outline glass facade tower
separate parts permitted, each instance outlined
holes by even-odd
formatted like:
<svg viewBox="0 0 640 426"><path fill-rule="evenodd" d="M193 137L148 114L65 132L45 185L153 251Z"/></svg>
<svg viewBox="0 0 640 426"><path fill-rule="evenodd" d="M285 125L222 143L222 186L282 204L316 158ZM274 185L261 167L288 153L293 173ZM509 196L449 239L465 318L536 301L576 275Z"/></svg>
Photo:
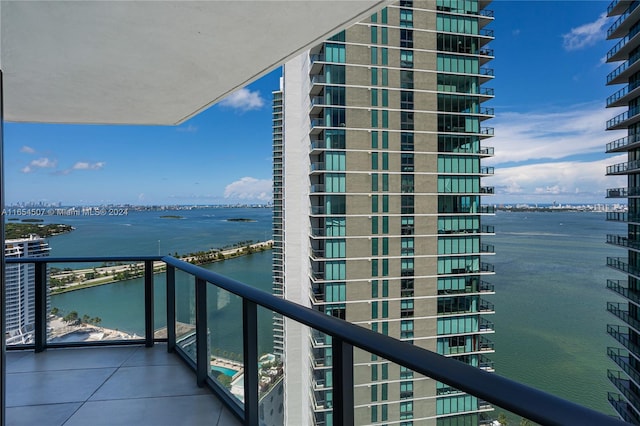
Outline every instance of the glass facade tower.
<svg viewBox="0 0 640 426"><path fill-rule="evenodd" d="M285 298L484 369L493 370L487 355L494 349L487 335L493 333L493 324L483 317L495 311L486 297L494 292L486 278L494 269L485 259L494 249L481 241L494 230L482 224L483 215L494 213L492 208L481 204L482 197L493 194L493 187L482 186L481 179L494 173L492 168L481 166L481 160L494 152L480 143L494 133L482 124L494 114L484 103L493 98L493 90L483 85L494 77L487 65L494 53L487 46L494 37L488 26L494 17L484 0L431 0L427 1L401 1L334 36L285 65L282 90L274 93L274 107L279 101L283 108L282 138L273 144L282 143L283 155L274 157L276 169L283 171L281 193L274 196L274 203L282 201L282 274L274 276ZM473 425L488 422L492 407L478 399L363 352L355 352L355 424L394 424ZM304 418L284 417L288 424L332 425L331 341L326 336L283 322L286 407L310 406Z"/></svg>
<svg viewBox="0 0 640 426"><path fill-rule="evenodd" d="M622 321L625 325L607 325L607 331L622 347L608 347L608 356L615 362L617 369L608 370L608 377L619 392L609 392L607 399L623 420L635 424L640 424L640 236L640 112L640 38L640 2L615 0L608 6L607 15L617 18L607 31L607 38L616 42L607 54L607 62L621 63L607 77L607 85L625 85L606 100L607 107L625 107L626 111L607 121L606 130L626 130L627 135L608 144L606 148L608 153L627 153L627 162L607 166L607 175L623 175L627 177L627 187L607 189L607 198L627 198L628 213L609 212L606 219L627 223L627 235L607 235L607 242L627 251L627 257L607 257L608 266L625 274L626 278L619 280L607 280L607 287L625 299L623 303L607 303L607 310Z"/></svg>

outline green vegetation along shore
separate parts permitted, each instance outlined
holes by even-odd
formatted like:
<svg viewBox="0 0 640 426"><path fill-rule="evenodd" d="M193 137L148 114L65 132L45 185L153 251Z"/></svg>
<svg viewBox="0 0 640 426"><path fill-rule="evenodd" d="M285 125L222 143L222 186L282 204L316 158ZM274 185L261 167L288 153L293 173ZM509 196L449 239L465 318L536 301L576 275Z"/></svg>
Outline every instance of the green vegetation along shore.
<svg viewBox="0 0 640 426"><path fill-rule="evenodd" d="M44 238L56 235L58 235L70 232L75 229L72 226L63 224L52 224L30 223L7 223L5 229L5 239L12 239L27 238L32 233Z"/></svg>

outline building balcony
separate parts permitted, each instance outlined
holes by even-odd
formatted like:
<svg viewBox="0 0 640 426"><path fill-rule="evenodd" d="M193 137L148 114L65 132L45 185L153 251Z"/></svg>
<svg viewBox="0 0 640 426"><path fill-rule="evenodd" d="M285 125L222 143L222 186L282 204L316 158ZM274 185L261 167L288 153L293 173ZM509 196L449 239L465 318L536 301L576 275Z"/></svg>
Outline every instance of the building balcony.
<svg viewBox="0 0 640 426"><path fill-rule="evenodd" d="M638 3L631 3L626 11L615 20L613 24L611 24L607 31L607 39L614 39L622 37L631 29L633 25L638 19L640 10L637 9Z"/></svg>
<svg viewBox="0 0 640 426"><path fill-rule="evenodd" d="M261 405L269 403L266 395L282 383L281 376L267 387L258 351L258 308L271 318L276 314L309 327L314 336L327 336L316 344L330 345L332 362L328 365L319 358L314 361L319 368L333 371L333 403L317 405L333 411L334 422L349 424L353 414L354 375L353 350L359 348L496 405L509 407L510 411L542 424L553 422L608 425L621 424L617 420L487 372L493 367L485 362L480 369L293 303L170 256L150 256L134 258L30 258L10 259L9 263L35 263L37 309L33 343L10 348L7 365L11 373L7 385L8 415L27 416L37 424L96 424L96 419L106 419L102 424L181 424L258 425ZM54 263L111 262L117 261L142 262L145 274L141 289L144 301L139 312L144 328L143 336L124 340L64 341L55 342L47 325L46 298L47 266ZM222 331L212 326L208 316L223 308L206 296L213 291L233 294L237 305L232 310L237 313L242 359L225 365L236 368L231 384L218 381L212 365L209 342ZM473 353L486 353L495 350L492 342L481 335L476 342ZM156 316L155 309L159 298L164 300L166 311ZM189 312L189 323L177 322L182 308ZM165 268L164 279L153 272L156 266ZM492 324L484 320L481 331L490 331ZM153 326L159 322L170 326L158 329ZM268 367L282 375L284 371L275 367ZM187 299L187 307L182 306L182 297ZM220 359L217 350L214 359Z"/></svg>
<svg viewBox="0 0 640 426"><path fill-rule="evenodd" d="M607 75L607 85L621 84L628 81L630 76L637 72L640 68L640 62L638 61L640 58L640 52L639 52L629 57L630 58Z"/></svg>
<svg viewBox="0 0 640 426"><path fill-rule="evenodd" d="M486 187L480 187L480 194L485 195L494 195L495 193L495 189L493 186L490 186Z"/></svg>
<svg viewBox="0 0 640 426"><path fill-rule="evenodd" d="M640 250L640 241L634 241L630 239L626 236L620 235L608 234L606 241L607 243L613 245L634 250Z"/></svg>
<svg viewBox="0 0 640 426"><path fill-rule="evenodd" d="M606 153L621 152L628 151L628 150L636 148L640 145L640 135L634 135L621 138L607 144L606 147Z"/></svg>
<svg viewBox="0 0 640 426"><path fill-rule="evenodd" d="M629 196L629 192L627 188L610 188L612 189L607 189L607 193L606 198L626 198ZM633 192L637 192L639 191L635 191Z"/></svg>
<svg viewBox="0 0 640 426"><path fill-rule="evenodd" d="M626 128L633 124L637 123L640 119L640 107L634 107L626 111L611 119L607 121L606 130L621 130Z"/></svg>
<svg viewBox="0 0 640 426"><path fill-rule="evenodd" d="M612 95L607 98L606 103L606 108L615 107L622 107L628 105L631 100L637 97L640 93L640 82L634 82L624 87L616 92Z"/></svg>
<svg viewBox="0 0 640 426"><path fill-rule="evenodd" d="M628 162L615 164L607 167L606 175L624 175L629 174L640 173L640 160L635 160Z"/></svg>
<svg viewBox="0 0 640 426"><path fill-rule="evenodd" d="M613 392L609 392L607 397L609 403L612 407L620 416L624 421L633 424L640 424L640 417L637 412L633 409L627 401L622 398L619 394Z"/></svg>
<svg viewBox="0 0 640 426"><path fill-rule="evenodd" d="M607 266L611 267L611 268L627 274L634 275L640 279L640 268L628 264L627 258L617 258L607 257Z"/></svg>
<svg viewBox="0 0 640 426"><path fill-rule="evenodd" d="M607 333L621 344L632 353L640 353L640 345L633 342L629 339L629 328L625 326L613 325L609 324L607 327Z"/></svg>
<svg viewBox="0 0 640 426"><path fill-rule="evenodd" d="M632 390L630 386L629 379L624 376L621 371L611 370L607 370L607 376L610 381L631 405L635 407L640 407L640 396Z"/></svg>
<svg viewBox="0 0 640 426"><path fill-rule="evenodd" d="M494 156L494 147L480 147L480 151L477 153L481 155L479 156L486 157L490 157Z"/></svg>
<svg viewBox="0 0 640 426"><path fill-rule="evenodd" d="M636 332L640 333L640 321L629 314L629 311L623 308L628 308L628 305L624 303L607 302L607 311L614 315L636 331Z"/></svg>
<svg viewBox="0 0 640 426"><path fill-rule="evenodd" d="M609 5L607 9L607 16L614 16L622 14L629 6L631 2L630 0L613 0Z"/></svg>
<svg viewBox="0 0 640 426"><path fill-rule="evenodd" d="M638 29L635 29L634 31L627 34L612 47L607 53L607 62L614 62L624 60L633 50L638 44L638 39L635 38L638 34Z"/></svg>
<svg viewBox="0 0 640 426"><path fill-rule="evenodd" d="M634 291L630 291L628 287L628 280L607 280L607 288L613 291L619 295L639 305L640 305L640 293Z"/></svg>
<svg viewBox="0 0 640 426"><path fill-rule="evenodd" d="M640 372L631 365L629 361L629 353L625 350L619 348L615 348L609 347L607 350L607 354L611 360L615 362L624 372L630 379L634 381L636 385L640 385Z"/></svg>

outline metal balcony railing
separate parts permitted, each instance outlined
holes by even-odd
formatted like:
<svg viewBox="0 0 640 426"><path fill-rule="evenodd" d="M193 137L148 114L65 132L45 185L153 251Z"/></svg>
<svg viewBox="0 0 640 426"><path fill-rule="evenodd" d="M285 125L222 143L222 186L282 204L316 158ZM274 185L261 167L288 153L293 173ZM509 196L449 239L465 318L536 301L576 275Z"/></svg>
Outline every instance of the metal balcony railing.
<svg viewBox="0 0 640 426"><path fill-rule="evenodd" d="M612 189L607 189L607 193L606 197L609 198L625 198L629 196L629 192L628 192L627 188L610 188Z"/></svg>
<svg viewBox="0 0 640 426"><path fill-rule="evenodd" d="M607 311L611 313L617 317L636 330L640 330L640 320L638 320L629 314L629 311L623 308L628 308L628 304L621 303L607 302Z"/></svg>
<svg viewBox="0 0 640 426"><path fill-rule="evenodd" d="M611 152L628 147L636 143L640 142L640 134L637 135L627 136L616 140L607 144L606 147L606 152Z"/></svg>
<svg viewBox="0 0 640 426"><path fill-rule="evenodd" d="M640 268L629 264L627 258L619 258L607 257L607 266L622 272L640 277Z"/></svg>
<svg viewBox="0 0 640 426"><path fill-rule="evenodd" d="M624 72L633 65L640 59L640 52L639 52L629 57L629 59L610 73L608 74L607 79L607 84L613 81Z"/></svg>
<svg viewBox="0 0 640 426"><path fill-rule="evenodd" d="M631 4L631 5L628 10L624 13L608 28L607 33L607 37L610 37L613 33L620 25L637 7L640 3L635 2Z"/></svg>
<svg viewBox="0 0 640 426"><path fill-rule="evenodd" d="M628 162L615 164L607 167L607 172L606 170L607 175L620 174L624 174L632 172L639 171L640 169L640 160L636 160Z"/></svg>
<svg viewBox="0 0 640 426"><path fill-rule="evenodd" d="M607 288L628 299L640 305L640 294L635 291L630 291L628 287L628 280L607 280Z"/></svg>
<svg viewBox="0 0 640 426"><path fill-rule="evenodd" d="M143 339L133 339L120 344L138 344L143 342L149 347L159 340L154 337L154 262L161 262L166 268L166 318L168 350L177 353L195 372L196 383L208 386L233 413L246 425L259 425L258 308L265 309L331 337L331 345L333 388L333 419L335 424L354 425L354 348L358 348L448 385L535 422L543 424L617 425L623 423L613 418L532 388L435 353L297 304L170 256L142 256L138 257L34 258L7 259L8 264L33 264L35 272L35 343L27 346L38 352L54 347L70 345L47 343L47 265L54 263L142 262L144 266L144 312L145 334ZM209 334L217 331L208 328L208 314L207 293L213 288L233 294L241 299L242 346L244 376L243 405L209 375L210 365L208 346ZM176 271L192 277L195 288L193 314L195 321L195 357L186 353L176 339ZM476 347L480 351L493 351L493 342L481 336ZM88 346L114 343L96 342L81 342L74 345Z"/></svg>
<svg viewBox="0 0 640 426"><path fill-rule="evenodd" d="M633 107L628 110L618 115L607 121L606 127L608 131L609 130L640 114L640 107Z"/></svg>
<svg viewBox="0 0 640 426"><path fill-rule="evenodd" d="M606 243L627 248L639 250L640 248L640 242L632 240L630 240L627 236L611 234L607 234Z"/></svg>

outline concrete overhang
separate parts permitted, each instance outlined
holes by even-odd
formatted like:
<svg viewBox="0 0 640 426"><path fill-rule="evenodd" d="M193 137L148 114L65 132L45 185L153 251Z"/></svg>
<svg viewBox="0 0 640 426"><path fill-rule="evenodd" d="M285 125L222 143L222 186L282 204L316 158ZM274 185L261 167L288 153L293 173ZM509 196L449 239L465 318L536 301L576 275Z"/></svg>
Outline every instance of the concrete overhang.
<svg viewBox="0 0 640 426"><path fill-rule="evenodd" d="M254 0L249 1L25 1L1 0L0 5L0 65L4 78L4 117L6 121L23 122L125 124L178 124L197 114L237 89L264 75L295 55L391 2L387 0L289 1Z"/></svg>

